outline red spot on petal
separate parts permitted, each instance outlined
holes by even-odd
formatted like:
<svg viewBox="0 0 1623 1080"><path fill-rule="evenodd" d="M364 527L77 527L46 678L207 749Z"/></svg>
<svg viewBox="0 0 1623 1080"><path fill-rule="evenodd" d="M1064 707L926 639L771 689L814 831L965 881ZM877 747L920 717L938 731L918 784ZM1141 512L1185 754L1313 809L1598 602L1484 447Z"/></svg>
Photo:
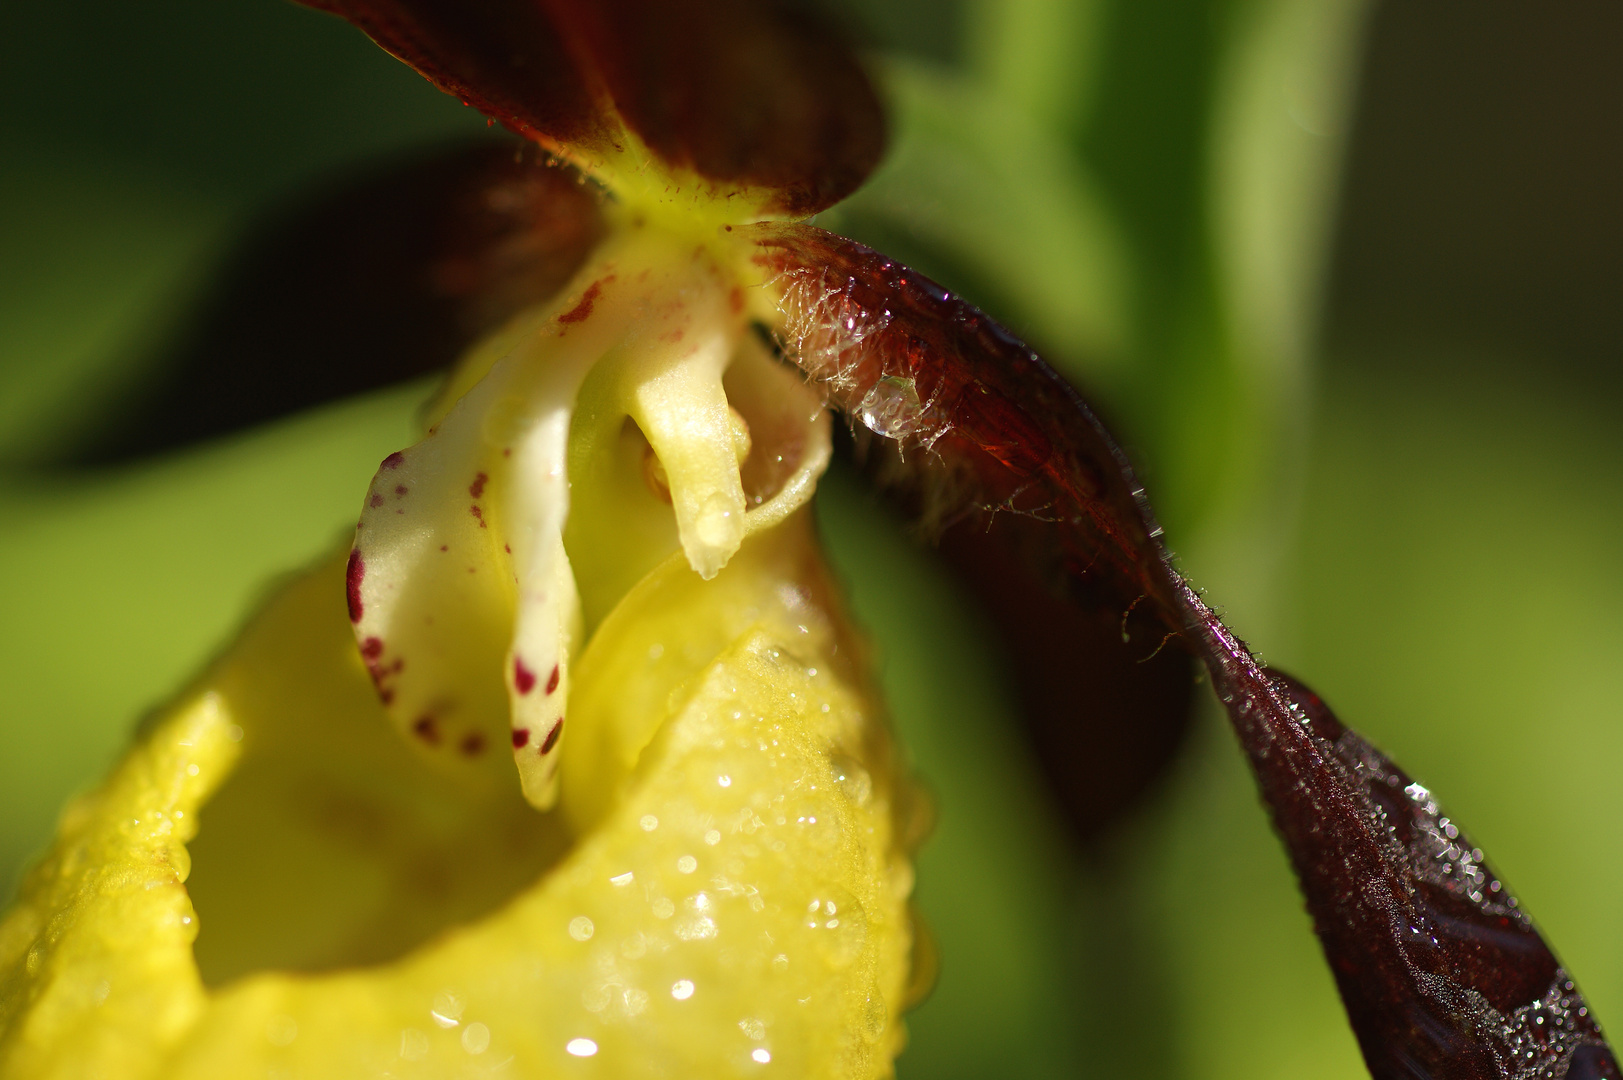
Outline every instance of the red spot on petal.
<svg viewBox="0 0 1623 1080"><path fill-rule="evenodd" d="M476 499L482 497L483 492L488 479L487 473L479 472L468 489L471 496Z"/></svg>
<svg viewBox="0 0 1623 1080"><path fill-rule="evenodd" d="M402 452L395 452L386 457L382 462L380 467L387 469L394 469L399 467L404 461L404 457Z"/></svg>
<svg viewBox="0 0 1623 1080"><path fill-rule="evenodd" d="M394 692L391 690L379 690L379 696L381 701L384 706L390 706L394 698Z"/></svg>
<svg viewBox="0 0 1623 1080"><path fill-rule="evenodd" d="M509 544L504 544L504 551L509 554L511 554L511 548Z"/></svg>
<svg viewBox="0 0 1623 1080"><path fill-rule="evenodd" d="M384 504L384 499L382 495L373 494L369 500L369 506L373 508L379 507Z"/></svg>
<svg viewBox="0 0 1623 1080"><path fill-rule="evenodd" d="M729 303L732 313L736 315L743 311L745 301L742 289L735 285L731 290L729 296Z"/></svg>
<svg viewBox="0 0 1623 1080"><path fill-rule="evenodd" d="M594 282L585 292L577 305L570 310L558 316L558 322L569 324L582 322L590 316L596 300L601 295L601 282Z"/></svg>
<svg viewBox="0 0 1623 1080"><path fill-rule="evenodd" d="M539 755L546 755L553 749L561 735L564 720L560 718L552 727L539 749Z"/></svg>
<svg viewBox="0 0 1623 1080"><path fill-rule="evenodd" d="M511 454L511 447L504 447L502 453L504 458L510 458Z"/></svg>
<svg viewBox="0 0 1623 1080"><path fill-rule="evenodd" d="M361 655L369 661L376 660L384 650L384 644L380 638L371 635L365 639L361 647Z"/></svg>
<svg viewBox="0 0 1623 1080"><path fill-rule="evenodd" d="M555 664L551 671L548 681L545 688L545 693L549 695L553 694L556 690L559 684L560 678L560 666Z"/></svg>
<svg viewBox="0 0 1623 1080"><path fill-rule="evenodd" d="M402 497L406 495L409 489L404 485L397 485L394 490L397 497Z"/></svg>
<svg viewBox="0 0 1623 1080"><path fill-rule="evenodd" d="M485 740L482 734L475 732L467 734L460 742L459 749L466 756L476 756L482 753L485 748Z"/></svg>
<svg viewBox="0 0 1623 1080"><path fill-rule="evenodd" d="M418 719L413 725L412 730L414 734L430 745L437 745L440 741L440 734L435 719L431 716L425 716Z"/></svg>
<svg viewBox="0 0 1623 1080"><path fill-rule="evenodd" d="M354 623L358 623L362 618L364 610L361 594L361 587L365 572L365 565L357 548L351 550L346 569L346 587L349 618Z"/></svg>
<svg viewBox="0 0 1623 1080"><path fill-rule="evenodd" d="M487 527L483 517L482 508L476 504L470 506L470 512L472 516L479 520L480 527L483 528Z"/></svg>
<svg viewBox="0 0 1623 1080"><path fill-rule="evenodd" d="M441 545L439 549L442 552L448 552L448 545Z"/></svg>
<svg viewBox="0 0 1623 1080"><path fill-rule="evenodd" d="M524 663L521 657L515 656L514 661L514 671L513 678L515 687L521 695L530 693L536 682L536 675Z"/></svg>
<svg viewBox="0 0 1623 1080"><path fill-rule="evenodd" d="M515 749L523 748L528 742L530 737L530 732L528 728L519 728L512 730L511 735L512 744Z"/></svg>

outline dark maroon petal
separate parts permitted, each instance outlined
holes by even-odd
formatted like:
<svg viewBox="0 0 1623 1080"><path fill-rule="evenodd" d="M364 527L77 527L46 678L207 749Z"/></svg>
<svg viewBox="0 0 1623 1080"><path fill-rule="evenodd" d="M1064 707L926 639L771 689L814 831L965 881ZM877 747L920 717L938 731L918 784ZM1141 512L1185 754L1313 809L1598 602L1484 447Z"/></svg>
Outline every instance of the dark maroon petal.
<svg viewBox="0 0 1623 1080"><path fill-rule="evenodd" d="M573 274L603 232L597 199L574 170L537 161L537 153L514 140L449 149L365 175L287 209L261 224L213 279L209 294L183 332L150 366L161 379L120 403L120 414L99 427L97 442L79 453L79 462L106 462L168 449L444 369L477 338L523 307L554 294Z"/></svg>
<svg viewBox="0 0 1623 1080"><path fill-rule="evenodd" d="M726 187L762 193L765 210L804 217L834 203L858 187L884 150L884 122L878 98L844 41L835 32L785 4L748 0L304 0L311 5L343 16L436 84L510 127L566 154L597 155L617 151L621 122L667 163Z"/></svg>
<svg viewBox="0 0 1623 1080"><path fill-rule="evenodd" d="M1116 619L1128 640L1152 638L1155 623L1200 658L1242 744L1293 863L1367 1064L1377 1080L1489 1080L1615 1077L1622 1074L1573 983L1508 890L1428 792L1335 718L1309 689L1261 666L1174 569L1151 512L1123 454L1079 397L1037 357L974 309L878 253L808 226L759 226L760 259L783 297L788 351L881 451L876 474L935 524L974 519L978 540L946 539L958 562L978 567L989 583L1018 568L1017 590L1042 577L1057 587L1050 594L1080 608L1075 623ZM1074 785L1095 785L1112 762L1087 754L1085 744L1049 770ZM1013 634L1029 602L1012 592L998 611ZM1085 726L1093 701L1083 697L1068 705L1072 723ZM1154 718L1153 695L1141 684L1128 689L1127 718L1134 693ZM1186 680L1188 668L1166 665L1154 677Z"/></svg>
<svg viewBox="0 0 1623 1080"><path fill-rule="evenodd" d="M1061 809L1080 838L1089 839L1116 821L1169 765L1190 722L1194 671L1188 645L1176 635L1174 575L1157 540L1158 532L1125 458L1076 392L1000 326L919 275L859 245L807 226L763 226L761 256L784 291L790 352L825 386L834 405L852 419L868 473L938 538L940 549L987 612L1014 675L1027 728Z"/></svg>

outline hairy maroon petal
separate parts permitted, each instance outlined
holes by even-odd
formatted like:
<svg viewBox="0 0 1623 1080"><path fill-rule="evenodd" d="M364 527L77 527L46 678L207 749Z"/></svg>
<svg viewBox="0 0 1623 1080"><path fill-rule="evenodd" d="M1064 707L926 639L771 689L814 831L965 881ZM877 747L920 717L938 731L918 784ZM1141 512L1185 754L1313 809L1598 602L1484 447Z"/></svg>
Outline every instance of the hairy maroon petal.
<svg viewBox="0 0 1623 1080"><path fill-rule="evenodd" d="M1027 348L986 316L900 264L837 236L806 226L761 226L759 254L782 297L787 347L852 422L870 474L938 538L940 549L996 628L1021 699L1022 715L1056 799L1075 833L1086 840L1112 824L1166 770L1189 726L1194 671L1187 645L1175 635L1173 574L1158 540L1159 532L1124 456L1076 392Z"/></svg>
<svg viewBox="0 0 1623 1080"><path fill-rule="evenodd" d="M163 376L101 427L97 443L80 451L80 462L105 462L163 450L444 369L472 342L522 308L550 297L573 275L604 231L597 198L576 171L541 161L521 143L505 141L446 149L348 181L271 217L260 225L212 278L211 290L183 333L150 368Z"/></svg>
<svg viewBox="0 0 1623 1080"><path fill-rule="evenodd" d="M909 270L857 244L806 226L762 226L758 254L781 298L789 351L845 414L885 448L878 474L935 524L992 518L992 528L961 548L955 560L1016 584L999 615L1010 632L1047 602L1019 600L1020 581L1042 571L1085 622L1088 611L1115 615L1128 642L1158 624L1201 659L1227 711L1295 868L1365 1059L1377 1080L1582 1080L1623 1076L1574 984L1507 889L1429 792L1332 716L1311 690L1260 665L1176 571L1125 457L1085 404L1039 359L978 312ZM1092 785L1104 764L1082 745L1050 770L1072 784ZM1188 669L1169 665L1156 673L1162 679L1187 678ZM1071 706L1075 724L1086 725L1089 701ZM1139 701L1154 719L1152 696L1140 685Z"/></svg>
<svg viewBox="0 0 1623 1080"><path fill-rule="evenodd" d="M565 154L593 160L621 151L622 129L634 133L667 164L721 186L723 197L737 193L761 202L759 210L793 217L810 215L851 193L875 166L884 148L884 122L877 95L843 40L832 30L785 5L762 0L303 0L309 5L341 15L439 86L517 131Z"/></svg>
<svg viewBox="0 0 1623 1080"><path fill-rule="evenodd" d="M1051 558L1101 602L1121 600L1121 611L1140 597L1154 597L1153 611L1176 610L1175 574L1159 539L1161 532L1124 455L1077 392L1026 346L985 315L914 271L860 245L807 225L755 226L759 260L780 294L788 348L808 374L825 388L832 404L873 434L891 440L899 453L885 480L916 489L927 527L942 527L968 514L1005 513L1054 523L1042 536Z"/></svg>

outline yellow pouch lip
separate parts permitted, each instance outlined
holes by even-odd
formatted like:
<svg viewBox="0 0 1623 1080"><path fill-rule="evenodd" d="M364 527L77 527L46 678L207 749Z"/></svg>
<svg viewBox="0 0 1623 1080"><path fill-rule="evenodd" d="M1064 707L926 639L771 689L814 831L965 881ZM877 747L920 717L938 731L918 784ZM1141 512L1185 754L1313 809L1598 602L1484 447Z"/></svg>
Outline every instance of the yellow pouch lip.
<svg viewBox="0 0 1623 1080"><path fill-rule="evenodd" d="M476 973L501 939L523 940L525 915L569 882L587 879L597 836L647 836L640 821L660 807L633 814L638 799L654 798L674 743L702 750L715 739L682 739L670 725L647 747L611 821L584 836L543 879L475 922L453 928L389 963L328 974L262 972L208 991L191 952L199 921L184 883L190 873L189 842L216 789L253 747L258 733L235 723L231 670L241 659L238 643L177 706L150 725L105 785L68 811L55 851L30 877L23 903L0 926L0 1010L0 1073L25 1076L71 1075L95 1061L118 1061L123 1075L232 1075L233 1062L287 1057L336 1033L330 1023L309 1020L297 1001L326 997L328 1012L345 1015L354 1034L399 1015L395 1005L414 994L423 1024L390 1026L391 1068L436 1060L442 1048L460 1064L491 1030L498 1049L507 1035L491 1020L458 1022L456 1041L481 1022L486 1031L446 1047L430 1014L435 998L473 980L443 974L459 958ZM884 803L864 810L838 843L858 842L865 871L826 884L863 899L871 929L883 927L882 952L866 959L859 1002L841 1007L862 1024L825 1016L817 1030L877 1031L876 1042L859 1039L838 1053L866 1063L854 1073L842 1067L827 1075L860 1075L885 1067L901 1044L895 1009L903 998L910 933L904 894L912 876L887 866L906 857L891 837L890 811ZM861 690L838 682L840 663L812 662L819 674L799 677L836 688L833 711L847 730L839 739L802 739L802 759L823 761L838 741L842 759L864 758L887 743ZM777 580L807 558L804 523L791 522L748 546L737 574L748 576L757 557L777 560ZM721 652L757 665L768 651L785 656L817 654L803 643L782 643L755 618ZM294 583L276 604L301 589L329 605L339 642L345 631L335 562ZM749 1054L760 1048L782 1064L818 1052L816 1038L790 1039L791 1024L776 1043L731 1048L735 1066L760 1066ZM384 1068L375 1038L350 1066L364 1073ZM353 651L343 658L361 700L371 694ZM131 925L168 928L133 948L126 932ZM399 1054L419 1045L408 1029L421 1032L430 1047L420 1059ZM701 670L685 707L716 673L714 662ZM891 777L888 749L868 766L876 776ZM113 936L98 922L118 910L123 931ZM688 845L704 857L714 822ZM139 804L141 825L119 825L120 816ZM748 906L751 893L725 892L729 901ZM555 920L551 931L566 933L570 920ZM869 1000L886 1002L879 1021ZM847 998L854 983L834 979ZM132 990L146 995L135 1009Z"/></svg>

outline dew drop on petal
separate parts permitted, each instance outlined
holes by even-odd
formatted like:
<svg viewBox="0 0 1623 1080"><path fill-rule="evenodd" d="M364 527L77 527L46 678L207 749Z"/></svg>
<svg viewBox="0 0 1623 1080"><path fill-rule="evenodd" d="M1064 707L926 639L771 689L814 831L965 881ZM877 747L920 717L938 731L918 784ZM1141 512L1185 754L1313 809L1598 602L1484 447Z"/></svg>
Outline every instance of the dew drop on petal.
<svg viewBox="0 0 1623 1080"><path fill-rule="evenodd" d="M429 1052L429 1042L427 1034L415 1027L402 1029L400 1043L399 1056L408 1061L415 1061L423 1059Z"/></svg>

